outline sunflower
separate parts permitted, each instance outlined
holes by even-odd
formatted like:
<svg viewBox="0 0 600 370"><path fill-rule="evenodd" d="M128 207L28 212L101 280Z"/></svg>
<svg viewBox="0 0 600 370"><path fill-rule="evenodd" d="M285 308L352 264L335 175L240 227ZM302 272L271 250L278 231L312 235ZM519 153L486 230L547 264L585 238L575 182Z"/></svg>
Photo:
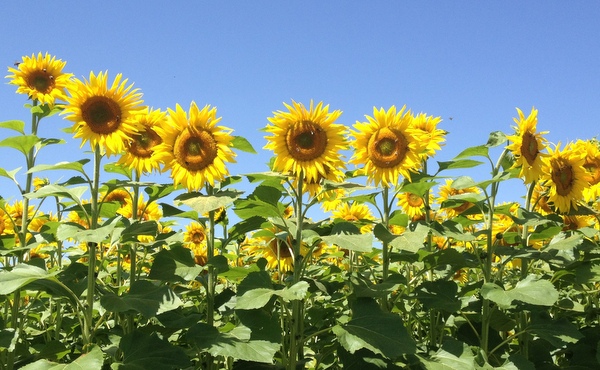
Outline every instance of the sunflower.
<svg viewBox="0 0 600 370"><path fill-rule="evenodd" d="M131 202L132 198L130 191L122 188L114 189L107 194L105 193L101 195L102 202L118 202L121 206L121 207L125 206L129 202Z"/></svg>
<svg viewBox="0 0 600 370"><path fill-rule="evenodd" d="M374 108L373 117L366 116L368 122L358 122L353 126L357 129L351 133L354 139L352 144L356 149L351 162L358 165L364 165L358 172L367 176L368 182L374 182L376 186L382 183L384 187L397 186L400 176L410 180L410 173L418 170L421 165L421 155L427 153L425 145L421 138L422 133L412 126L412 116L409 110L405 112L405 106L398 112L393 105L387 112L383 108L379 110Z"/></svg>
<svg viewBox="0 0 600 370"><path fill-rule="evenodd" d="M10 235L14 234L14 225L9 216L3 209L0 209L0 235Z"/></svg>
<svg viewBox="0 0 600 370"><path fill-rule="evenodd" d="M547 140L541 136L548 133L547 131L537 133L537 110L533 107L530 115L526 118L521 110L517 108L519 119L514 118L514 122L518 125L514 127L516 135L506 136L512 143L506 147L512 152L515 157L515 162L512 168L520 168L520 172L519 176L524 178L525 183L527 184L539 179L542 174L542 158L548 155L541 152L546 148Z"/></svg>
<svg viewBox="0 0 600 370"><path fill-rule="evenodd" d="M144 201L143 197L140 197L137 207L136 218L142 221L151 221L149 220L159 221L162 217L162 211L159 206L156 202L150 202L148 203ZM133 211L133 201L129 198L125 198L125 204L118 211L123 217L130 218L134 218Z"/></svg>
<svg viewBox="0 0 600 370"><path fill-rule="evenodd" d="M175 110L168 109L167 125L156 126L156 131L164 142L154 147L156 159L165 164L165 170L171 170L171 177L174 181L175 186L182 184L189 190L198 190L206 184L214 185L216 181L221 181L229 174L224 162L235 162L235 154L230 147L233 137L229 128L217 125L222 118L216 116L216 108L207 105L200 111L195 102L191 102L188 118L187 114L178 103Z"/></svg>
<svg viewBox="0 0 600 370"><path fill-rule="evenodd" d="M360 228L360 232L364 234L368 233L372 230L373 226L369 221L375 220L368 206L362 203L354 202L350 203L346 202L342 202L332 213L332 219L341 219L350 222L356 222L361 224Z"/></svg>
<svg viewBox="0 0 600 370"><path fill-rule="evenodd" d="M337 181L339 172L330 170L335 167L341 171L345 166L341 159L340 151L348 148L344 134L346 130L343 125L334 123L342 113L339 109L329 113L329 106L320 102L316 105L311 101L308 111L303 104L292 101L292 105L284 104L289 112L280 111L274 112L274 117L268 118L272 125L268 125L264 130L274 135L264 137L269 142L263 147L274 151L275 157L273 164L273 170L285 173L291 173L294 177L304 176L307 183L318 183L323 179Z"/></svg>
<svg viewBox="0 0 600 370"><path fill-rule="evenodd" d="M82 81L77 79L69 86L70 97L67 97L67 105L62 113L67 115L66 118L74 122L72 129L74 133L74 137L82 139L82 147L88 140L93 150L99 145L101 151L105 152L108 156L123 152L131 138L140 128L140 123L133 119L140 112L141 98L142 94L131 85L127 86L127 79L122 80L122 75L118 74L109 88L107 82L107 73L100 72L97 76L91 71L89 80Z"/></svg>
<svg viewBox="0 0 600 370"><path fill-rule="evenodd" d="M547 215L553 212L552 207L548 204L549 200L548 196L549 188L536 181L533 191L531 201L532 206L533 204L533 209L537 212L543 215Z"/></svg>
<svg viewBox="0 0 600 370"><path fill-rule="evenodd" d="M575 150L581 150L585 155L585 161L583 165L586 172L587 179L589 186L584 189L583 195L586 202L594 202L600 195L600 152L599 143L596 139L584 141L579 139L574 145Z"/></svg>
<svg viewBox="0 0 600 370"><path fill-rule="evenodd" d="M419 219L420 217L425 216L425 203L424 198L416 194L407 192L397 194L398 201L397 205L402 209L404 213L408 215L411 220ZM433 194L429 193L429 204L433 204Z"/></svg>
<svg viewBox="0 0 600 370"><path fill-rule="evenodd" d="M66 89L73 75L61 72L67 63L47 53L44 55L40 52L37 57L33 53L31 57L26 56L22 57L22 62L18 63L17 68L8 67L8 71L13 74L5 77L12 80L8 83L18 86L17 93L27 94L32 100L36 100L43 104L54 105L56 99L66 101Z"/></svg>
<svg viewBox="0 0 600 370"><path fill-rule="evenodd" d="M344 172L340 169L344 168L345 165L341 160L336 162L338 164L325 164L325 171L328 175L324 177L319 174L318 178L315 180L309 180L306 176L303 180L303 193L308 193L312 197L316 197L319 201L327 198L327 194L322 192L323 188L323 180L333 181L337 183L341 183L344 178ZM298 178L296 178L294 182L295 187L298 188Z"/></svg>
<svg viewBox="0 0 600 370"><path fill-rule="evenodd" d="M425 147L425 152L422 156L425 158L434 156L437 151L441 150L441 146L445 140L445 136L447 133L445 130L437 129L437 125L441 122L441 117L428 116L424 113L420 113L412 118L413 127L420 131L422 140Z"/></svg>
<svg viewBox="0 0 600 370"><path fill-rule="evenodd" d="M148 109L134 116L133 120L137 121L140 125L138 132L132 135L130 140L126 144L125 151L117 163L136 170L138 174L146 173L150 173L155 170L159 170L160 164L153 155L155 147L163 141L154 129L158 126L164 126L166 119L166 113L159 110Z"/></svg>
<svg viewBox="0 0 600 370"><path fill-rule="evenodd" d="M197 222L193 222L185 226L186 230L183 236L184 246L188 248L193 252L194 256L195 263L202 266L206 265L207 261L207 237L206 230L203 225Z"/></svg>
<svg viewBox="0 0 600 370"><path fill-rule="evenodd" d="M6 212L9 216L13 223L15 227L21 227L23 222L24 208L23 201L15 201L12 205L8 204L6 206ZM34 206L29 204L27 214L28 221L32 219L35 213Z"/></svg>
<svg viewBox="0 0 600 370"><path fill-rule="evenodd" d="M255 259L264 258L267 260L267 269L275 269L284 272L292 271L294 266L293 246L294 240L289 235L283 240L276 236L283 231L275 226L271 226L262 231L258 236L251 238L246 246L249 254L253 255ZM309 250L303 242L300 252L301 256L306 256Z"/></svg>
<svg viewBox="0 0 600 370"><path fill-rule="evenodd" d="M542 178L548 188L548 200L559 212L568 213L572 207L577 209L577 202L583 198L583 191L589 185L588 176L584 167L585 161L585 153L575 149L571 143L567 144L562 151L559 143L554 150L548 148L549 152L549 156L543 159L543 165Z"/></svg>
<svg viewBox="0 0 600 370"><path fill-rule="evenodd" d="M478 187L470 187L461 189L457 189L452 186L454 180L446 179L445 184L439 187L439 192L438 201L441 205L445 201L449 200L453 196L462 194L471 193L477 194L481 192ZM452 218L464 212L473 206L474 204L466 201L455 207L448 207L444 209L448 217Z"/></svg>

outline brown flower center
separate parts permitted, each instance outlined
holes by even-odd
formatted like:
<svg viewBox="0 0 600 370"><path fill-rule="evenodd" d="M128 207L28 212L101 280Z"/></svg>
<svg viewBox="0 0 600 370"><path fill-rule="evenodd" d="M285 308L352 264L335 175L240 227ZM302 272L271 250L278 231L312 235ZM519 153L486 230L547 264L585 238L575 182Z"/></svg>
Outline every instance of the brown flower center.
<svg viewBox="0 0 600 370"><path fill-rule="evenodd" d="M163 142L162 141L159 135L155 131L150 128L147 128L146 131L143 131L135 135L130 143L129 152L137 157L144 158L149 158L153 153L153 148L157 145Z"/></svg>
<svg viewBox="0 0 600 370"><path fill-rule="evenodd" d="M574 176L573 169L570 163L565 160L561 158L556 158L552 163L552 180L556 186L556 191L558 195L564 196L568 196L573 188Z"/></svg>
<svg viewBox="0 0 600 370"><path fill-rule="evenodd" d="M309 161L318 158L325 152L328 142L327 135L321 126L311 121L303 121L295 124L293 126L286 134L286 145L291 156L298 161Z"/></svg>
<svg viewBox="0 0 600 370"><path fill-rule="evenodd" d="M196 231L192 232L190 239L194 244L201 244L205 239L205 233L200 230L194 230Z"/></svg>
<svg viewBox="0 0 600 370"><path fill-rule="evenodd" d="M291 248L288 248L287 244L279 240L274 238L273 240L269 242L269 246L274 254L277 256L279 249L279 255L280 259L283 259L292 257L292 253L290 249ZM290 238L287 239L290 240Z"/></svg>
<svg viewBox="0 0 600 370"><path fill-rule="evenodd" d="M538 143L535 135L529 132L525 132L522 138L522 142L520 150L522 156L524 156L527 162L530 166L533 165L539 153L538 148Z"/></svg>
<svg viewBox="0 0 600 370"><path fill-rule="evenodd" d="M178 163L190 171L199 171L204 169L213 163L218 153L217 143L211 133L207 131L193 131L186 129L179 135L175 141L174 148L174 155Z"/></svg>
<svg viewBox="0 0 600 370"><path fill-rule="evenodd" d="M368 154L370 159L377 167L384 168L392 168L402 163L406 156L408 149L408 143L404 135L399 130L391 129L386 127L381 129L369 139L368 146Z"/></svg>
<svg viewBox="0 0 600 370"><path fill-rule="evenodd" d="M55 86L55 82L53 76L42 70L37 70L30 74L27 79L27 83L29 87L43 94L49 94Z"/></svg>
<svg viewBox="0 0 600 370"><path fill-rule="evenodd" d="M599 160L595 158L588 158L583 166L585 168L590 185L594 185L600 182L600 160Z"/></svg>
<svg viewBox="0 0 600 370"><path fill-rule="evenodd" d="M119 127L121 123L121 109L118 103L112 99L102 96L93 96L84 102L81 107L81 112L83 120L87 123L89 127L94 133L107 135L116 131Z"/></svg>
<svg viewBox="0 0 600 370"><path fill-rule="evenodd" d="M421 207L423 204L423 199L419 196L415 194L411 193L409 193L407 197L407 203L412 207Z"/></svg>

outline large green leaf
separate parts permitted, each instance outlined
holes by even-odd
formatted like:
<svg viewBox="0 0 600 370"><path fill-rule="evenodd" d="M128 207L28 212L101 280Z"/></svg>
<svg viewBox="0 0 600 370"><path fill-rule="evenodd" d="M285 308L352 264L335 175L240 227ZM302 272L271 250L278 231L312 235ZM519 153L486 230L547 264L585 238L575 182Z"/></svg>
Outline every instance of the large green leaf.
<svg viewBox="0 0 600 370"><path fill-rule="evenodd" d="M43 187L36 191L25 195L30 199L39 198L55 197L62 198L67 198L72 200L78 203L80 203L85 192L89 190L89 186L85 186L73 187L69 188L59 185L51 184Z"/></svg>
<svg viewBox="0 0 600 370"><path fill-rule="evenodd" d="M209 196L198 193L185 193L175 198L175 200L181 204L185 204L194 210L200 215L204 215L211 211L218 209L221 207L226 207L233 203L235 199L239 198L243 192L231 190L221 191L213 196Z"/></svg>
<svg viewBox="0 0 600 370"><path fill-rule="evenodd" d="M0 295L4 295L9 294L26 285L37 280L52 278L60 272L58 271L51 273L43 269L36 266L25 264L18 264L11 271L5 270L0 271Z"/></svg>
<svg viewBox="0 0 600 370"><path fill-rule="evenodd" d="M258 288L247 291L236 300L236 309L244 309L244 310L261 308L265 306L274 295L282 298L286 301L298 300L302 299L306 296L309 286L309 284L305 281L299 281L293 285L280 290L277 290L265 288Z"/></svg>
<svg viewBox="0 0 600 370"><path fill-rule="evenodd" d="M67 161L57 163L53 165L42 164L32 167L27 173L35 173L50 170L71 170L76 171L83 174L87 176L83 166L91 160L87 159L82 159L77 161L71 162L65 162Z"/></svg>
<svg viewBox="0 0 600 370"><path fill-rule="evenodd" d="M234 136L233 141L232 139L231 145L236 149L246 152L254 154L257 154L256 150L255 150L251 144L246 138L239 136Z"/></svg>
<svg viewBox="0 0 600 370"><path fill-rule="evenodd" d="M34 135L21 135L19 136L15 136L6 138L0 142L0 147L9 147L17 150L24 154L24 155L28 155L29 151L34 148L34 147L41 139Z"/></svg>
<svg viewBox="0 0 600 370"><path fill-rule="evenodd" d="M381 224L377 224L374 229L374 233L377 238L383 242L387 242L389 246L398 251L405 251L414 253L423 248L425 239L430 230L427 226L417 223L413 229L409 228L405 230L405 232L400 235L392 234L386 227Z"/></svg>
<svg viewBox="0 0 600 370"><path fill-rule="evenodd" d="M120 296L110 293L108 293L102 296L100 302L105 309L112 312L122 312L135 311L139 312L147 318L151 318L161 313L178 308L182 303L178 296L167 286L158 286L147 280L137 280L131 286L130 291Z"/></svg>
<svg viewBox="0 0 600 370"><path fill-rule="evenodd" d="M436 353L432 355L431 360L421 358L421 360L427 370L454 370L458 369L463 370L473 370L477 369L475 361L475 356L470 348L467 344L451 339L447 339Z"/></svg>
<svg viewBox="0 0 600 370"><path fill-rule="evenodd" d="M528 328L531 332L537 335L542 339L547 341L557 348L561 348L568 343L575 343L580 339L584 337L582 333L578 330L577 326L571 322L566 317L556 318L551 318L545 310L531 313L531 324Z"/></svg>
<svg viewBox="0 0 600 370"><path fill-rule="evenodd" d="M119 343L119 347L123 354L123 359L122 363L114 363L111 368L117 370L145 370L149 369L156 370L169 370L182 368L186 368L191 365L190 360L183 349L173 345L167 341L159 338L155 333L149 335L140 331L135 331L124 336Z"/></svg>
<svg viewBox="0 0 600 370"><path fill-rule="evenodd" d="M98 347L94 346L91 351L82 355L70 364L62 364L56 363L43 359L20 368L23 370L83 370L81 369L90 370L101 370L104 362L102 350Z"/></svg>
<svg viewBox="0 0 600 370"><path fill-rule="evenodd" d="M408 333L404 325L400 316L394 314L381 311L380 307L374 300L367 298L361 298L352 303L353 317L347 324L334 326L333 330L340 343L348 352L353 353L358 350L364 348L384 356L391 359L396 358L404 354L412 354L416 352L416 345Z"/></svg>
<svg viewBox="0 0 600 370"><path fill-rule="evenodd" d="M25 133L24 129L25 125L26 124L22 121L18 120L10 120L6 121L0 122L0 128L7 128L18 132L24 135Z"/></svg>
<svg viewBox="0 0 600 370"><path fill-rule="evenodd" d="M336 245L341 248L358 252L371 252L373 248L373 242L374 242L372 234L335 234L327 236L320 237L324 242L331 245Z"/></svg>
<svg viewBox="0 0 600 370"><path fill-rule="evenodd" d="M180 245L175 245L168 249L163 249L154 256L154 261L151 270L148 278L165 281L192 281L202 272L203 268L195 263L191 250Z"/></svg>
<svg viewBox="0 0 600 370"><path fill-rule="evenodd" d="M496 303L503 308L508 308L512 303L515 300L534 305L551 306L558 300L559 294L552 283L546 280L541 280L535 275L528 275L525 279L520 281L513 289L505 290L501 287L492 283L485 283L481 288L481 293L484 299L488 299Z"/></svg>
<svg viewBox="0 0 600 370"><path fill-rule="evenodd" d="M445 311L451 313L458 311L461 307L461 303L458 299L457 295L458 289L458 285L453 281L444 281L440 280L438 281L426 281L419 285L415 290L416 297L423 305L425 309L436 309Z"/></svg>
<svg viewBox="0 0 600 370"><path fill-rule="evenodd" d="M484 145L478 145L480 146L475 146L464 149L463 151L454 157L455 161L457 159L469 158L475 156L479 156L487 158L489 158L489 153L488 155L489 150L488 146Z"/></svg>
<svg viewBox="0 0 600 370"><path fill-rule="evenodd" d="M447 161L441 162L437 162L439 166L438 172L449 169L459 169L470 168L478 166L484 163L482 162L470 159L460 159L458 160Z"/></svg>
<svg viewBox="0 0 600 370"><path fill-rule="evenodd" d="M116 217L109 223L95 229L83 229L80 225L71 223L69 224L61 224L57 229L57 238L61 240L66 240L71 238L78 242L91 242L100 243L109 238L109 236L115 229L121 217Z"/></svg>

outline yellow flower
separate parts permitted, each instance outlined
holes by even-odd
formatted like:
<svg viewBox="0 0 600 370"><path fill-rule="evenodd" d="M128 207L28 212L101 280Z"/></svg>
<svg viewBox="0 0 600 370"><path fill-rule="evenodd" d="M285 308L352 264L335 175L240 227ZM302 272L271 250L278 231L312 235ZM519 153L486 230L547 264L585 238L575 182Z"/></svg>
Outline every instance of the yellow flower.
<svg viewBox="0 0 600 370"><path fill-rule="evenodd" d="M332 214L332 219L342 219L349 222L360 222L365 224L360 227L360 232L364 234L365 233L369 233L372 229L373 225L367 221L375 220L371 212L371 211L367 205L361 203L353 202L350 204L346 202L342 202Z"/></svg>
<svg viewBox="0 0 600 370"><path fill-rule="evenodd" d="M586 179L590 185L584 189L583 195L586 202L594 202L600 195L600 152L599 143L596 139L586 141L578 140L574 145L575 150L581 150L585 155L585 161L583 165L586 172Z"/></svg>
<svg viewBox="0 0 600 370"><path fill-rule="evenodd" d="M536 181L533 192L531 202L535 211L543 215L547 215L554 212L548 203L549 202L548 193L549 190L548 187Z"/></svg>
<svg viewBox="0 0 600 370"><path fill-rule="evenodd" d="M74 122L72 129L74 133L74 137L82 139L82 146L89 141L93 151L97 146L109 156L123 152L134 133L139 130L140 124L132 118L140 112L141 96L137 89L133 89L133 85L126 86L128 79L121 81L122 75L118 74L109 88L107 82L107 73L100 72L97 76L91 71L89 80L81 81L77 79L68 87L71 96L67 98L67 105L62 113L67 115L66 118Z"/></svg>
<svg viewBox="0 0 600 370"><path fill-rule="evenodd" d="M397 194L398 201L397 205L402 209L404 213L408 215L411 220L417 219L425 215L425 203L423 197L409 192L406 192ZM430 192L429 197L429 204L433 204L433 196Z"/></svg>
<svg viewBox="0 0 600 370"><path fill-rule="evenodd" d="M249 254L254 256L255 259L264 258L267 260L267 269L276 269L282 272L292 271L294 267L293 245L294 241L289 235L283 240L275 236L283 231L274 225L261 231L258 236L251 238L247 245L245 246ZM309 250L303 242L300 253L303 257L306 256Z"/></svg>
<svg viewBox="0 0 600 370"><path fill-rule="evenodd" d="M308 111L303 104L292 101L292 105L284 104L289 112L280 111L274 112L274 117L268 118L272 125L268 125L264 130L274 135L265 137L268 142L264 147L274 151L275 157L273 164L273 170L285 173L290 173L296 177L303 176L308 183L318 183L323 179L337 181L339 173L331 169L341 170L345 167L341 159L340 151L346 149L347 145L344 135L346 130L343 125L334 123L341 114L340 109L329 113L329 105L324 105L320 101L315 108L313 101L311 101Z"/></svg>
<svg viewBox="0 0 600 370"><path fill-rule="evenodd" d="M23 218L24 212L23 205L23 201L16 201L12 205L8 204L6 206L6 212L12 220L14 226L19 227L22 225ZM28 220L31 220L35 213L34 206L29 204L27 215Z"/></svg>
<svg viewBox="0 0 600 370"><path fill-rule="evenodd" d="M155 127L165 125L166 119L166 113L159 110L153 110L149 109L134 116L133 120L137 121L140 125L138 132L132 135L130 140L126 144L125 151L117 163L136 170L138 174L149 173L159 169L160 165L159 161L153 156L156 146L162 143L162 138L156 133Z"/></svg>
<svg viewBox="0 0 600 370"><path fill-rule="evenodd" d="M65 91L73 75L61 72L67 63L52 56L47 53L44 55L40 52L37 57L33 53L31 57L26 56L22 57L22 62L18 63L17 69L9 67L7 70L13 74L5 77L12 79L8 84L18 85L17 93L27 94L32 100L36 100L43 104L54 105L56 99L66 101L66 96Z"/></svg>
<svg viewBox="0 0 600 370"><path fill-rule="evenodd" d="M118 189L114 189L107 194L106 193L102 194L101 198L102 202L116 202L120 203L121 207L125 206L127 203L132 201L132 195L128 190L120 188L116 188Z"/></svg>
<svg viewBox="0 0 600 370"><path fill-rule="evenodd" d="M134 218L138 219L142 221L151 221L149 220L159 221L162 217L162 211L159 206L156 202L152 202L148 203L144 201L143 197L140 196L140 198L138 202L136 215L133 214L133 203L130 198L126 198L124 207L120 208L118 212L124 217L129 218Z"/></svg>
<svg viewBox="0 0 600 370"><path fill-rule="evenodd" d="M343 189L334 189L324 193L321 202L322 209L326 212L332 211L336 209L342 202L342 198L346 196L346 191Z"/></svg>
<svg viewBox="0 0 600 370"><path fill-rule="evenodd" d="M549 152L549 156L543 159L543 169L542 178L548 188L548 200L559 212L568 213L572 207L577 209L577 202L583 199L583 191L589 184L587 180L588 176L584 168L585 160L585 154L575 149L571 143L567 144L563 150L560 149L560 142L554 150L548 148Z"/></svg>
<svg viewBox="0 0 600 370"><path fill-rule="evenodd" d="M506 147L512 152L515 157L515 161L513 168L520 168L520 172L519 176L524 178L525 183L530 183L539 179L542 174L542 158L548 155L541 152L546 148L546 139L540 135L549 133L546 131L537 133L537 110L533 107L530 115L526 118L521 110L517 108L519 119L514 118L515 123L518 125L514 127L516 134L506 137L513 143Z"/></svg>
<svg viewBox="0 0 600 370"><path fill-rule="evenodd" d="M413 127L421 132L421 139L424 144L426 152L422 155L426 158L435 155L436 151L441 150L441 146L445 140L446 130L437 129L437 125L441 122L441 117L428 116L424 113L420 113L413 117Z"/></svg>
<svg viewBox="0 0 600 370"><path fill-rule="evenodd" d="M47 185L49 185L50 182L48 178L42 178L36 177L33 179L33 183L34 191L36 191Z"/></svg>
<svg viewBox="0 0 600 370"><path fill-rule="evenodd" d="M342 161L339 161L334 164L324 164L325 170L328 175L324 177L319 174L318 178L315 180L310 180L306 177L304 178L303 183L303 193L308 193L312 197L316 196L319 201L323 199L327 196L322 192L323 188L322 181L326 179L332 181L339 183L343 182L344 176L344 172L340 169L345 166ZM294 185L296 189L298 186L298 178L295 178Z"/></svg>
<svg viewBox="0 0 600 370"><path fill-rule="evenodd" d="M351 163L364 166L357 172L367 176L368 182L374 182L376 186L382 185L388 187L397 185L401 176L410 180L410 172L416 172L421 166L421 155L426 153L426 143L422 142L421 137L422 133L412 126L412 116L410 111L406 112L404 106L398 113L393 105L387 112L382 108L378 110L374 108L373 117L366 116L368 122L357 122L354 126L356 130L351 133L354 138L353 145L356 149Z"/></svg>
<svg viewBox="0 0 600 370"><path fill-rule="evenodd" d="M218 181L222 181L229 173L224 162L235 162L235 154L230 147L233 139L231 135L232 129L217 125L222 118L216 116L216 108L207 105L200 111L195 102L191 102L188 118L187 114L178 103L175 110L168 109L169 113L166 126L156 126L156 131L162 139L163 143L155 147L156 158L165 165L165 170L171 170L171 177L174 181L175 186L182 184L189 190L199 190L206 184L214 185Z"/></svg>
<svg viewBox="0 0 600 370"><path fill-rule="evenodd" d="M439 187L439 193L438 202L441 204L449 199L453 196L468 193L472 193L476 194L480 193L479 188L475 187L470 187L462 189L457 189L452 187L453 181L449 179L446 179L445 184ZM473 206L474 204L470 202L463 202L458 206L450 208L444 208L449 218L454 217L464 212Z"/></svg>
<svg viewBox="0 0 600 370"><path fill-rule="evenodd" d="M207 261L207 244L206 240L207 236L206 231L203 225L197 222L193 222L185 226L186 230L183 236L184 242L184 246L188 248L193 252L194 256L195 263L202 266L206 265Z"/></svg>
<svg viewBox="0 0 600 370"><path fill-rule="evenodd" d="M9 216L3 209L0 209L0 235L5 235L14 234L14 225Z"/></svg>

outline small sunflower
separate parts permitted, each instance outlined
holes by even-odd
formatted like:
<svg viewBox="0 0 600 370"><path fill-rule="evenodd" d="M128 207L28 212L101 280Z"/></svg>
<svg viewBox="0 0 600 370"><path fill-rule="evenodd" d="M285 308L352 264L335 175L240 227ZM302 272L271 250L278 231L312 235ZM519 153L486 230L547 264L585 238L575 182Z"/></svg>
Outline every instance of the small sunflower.
<svg viewBox="0 0 600 370"><path fill-rule="evenodd" d="M570 143L565 146L563 150L560 149L560 142L554 150L548 148L549 152L549 156L543 159L543 173L542 178L548 188L548 200L559 212L568 213L572 207L577 209L577 202L583 199L583 192L589 185L588 176L584 167L585 161L585 153L574 149Z"/></svg>
<svg viewBox="0 0 600 370"><path fill-rule="evenodd" d="M275 157L273 164L273 170L285 173L290 173L296 177L303 175L308 183L318 183L322 179L337 180L337 172L329 169L334 168L344 169L344 165L341 159L341 153L347 146L344 134L346 130L343 125L334 123L342 113L339 109L329 113L329 106L320 102L316 105L311 101L308 111L303 104L292 101L292 105L284 104L289 112L280 111L274 112L274 117L268 118L272 125L268 125L265 130L273 135L265 137L268 142L264 147L274 151Z"/></svg>
<svg viewBox="0 0 600 370"><path fill-rule="evenodd" d="M102 202L119 202L122 207L132 200L132 194L127 190L122 188L114 189L107 194L105 193L101 195Z"/></svg>
<svg viewBox="0 0 600 370"><path fill-rule="evenodd" d="M34 191L37 191L43 187L50 184L50 182L48 178L42 178L36 177L33 179L33 183Z"/></svg>
<svg viewBox="0 0 600 370"><path fill-rule="evenodd" d="M346 202L342 202L332 213L332 219L342 219L349 222L355 222L360 223L360 232L363 234L368 233L372 230L373 226L369 221L375 220L368 206L362 203L354 202L350 203Z"/></svg>
<svg viewBox="0 0 600 370"><path fill-rule="evenodd" d="M162 144L155 147L156 158L165 165L165 170L171 170L171 177L174 181L175 186L182 184L189 190L200 190L206 183L213 185L229 174L225 162L235 162L235 154L230 147L233 138L231 129L217 125L222 118L216 116L216 108L207 105L200 111L195 102L191 102L188 118L187 114L178 103L175 110L168 109L169 113L166 126L156 126L156 131L163 140Z"/></svg>
<svg viewBox="0 0 600 370"><path fill-rule="evenodd" d="M159 221L162 217L162 210L156 202L152 202L148 203L144 201L143 197L140 197L137 207L136 218L142 221L151 221L149 220ZM125 201L125 205L119 209L118 213L119 212L123 217L130 218L134 217L133 212L133 201L128 197Z"/></svg>
<svg viewBox="0 0 600 370"><path fill-rule="evenodd" d="M547 140L541 136L548 133L547 131L537 133L537 111L534 107L527 119L521 110L517 108L519 119L514 118L514 122L518 125L514 127L516 134L507 137L512 143L506 147L514 154L515 158L514 168L520 168L520 172L519 176L524 178L525 183L527 184L539 179L542 174L542 158L548 155L541 152L546 148Z"/></svg>
<svg viewBox="0 0 600 370"><path fill-rule="evenodd" d="M416 194L407 192L397 194L398 201L397 205L403 210L403 212L409 216L409 218L413 220L425 215L425 203L424 198ZM429 193L429 204L433 204L433 194Z"/></svg>
<svg viewBox="0 0 600 370"><path fill-rule="evenodd" d="M194 256L195 263L202 266L206 265L207 261L207 237L206 230L203 225L197 222L193 222L186 226L186 230L183 236L184 246L188 248L193 252Z"/></svg>
<svg viewBox="0 0 600 370"><path fill-rule="evenodd" d="M43 56L41 52L36 57L33 53L31 57L26 56L22 57L22 62L18 63L17 69L9 67L7 70L13 74L5 77L12 79L8 84L18 85L17 93L27 94L32 100L36 100L43 104L54 105L56 99L66 101L66 89L73 75L61 72L67 63L47 53Z"/></svg>
<svg viewBox="0 0 600 370"><path fill-rule="evenodd" d="M410 180L410 173L418 170L421 165L421 155L427 153L421 138L422 133L412 126L412 116L410 111L406 111L404 106L398 113L394 105L387 112L383 109L374 108L373 117L366 116L368 122L357 122L354 126L356 130L351 133L354 139L352 144L356 149L351 162L358 165L364 165L358 172L367 176L368 182L374 182L377 187L381 184L386 187L397 185L401 176Z"/></svg>
<svg viewBox="0 0 600 370"><path fill-rule="evenodd" d="M437 125L442 121L441 117L428 116L424 113L420 113L413 117L413 127L421 132L421 139L425 147L425 152L423 155L425 158L434 156L436 152L440 150L445 140L446 131L437 128Z"/></svg>
<svg viewBox="0 0 600 370"><path fill-rule="evenodd" d="M472 193L476 194L480 193L479 188L475 187L470 187L461 189L457 189L452 186L454 180L446 179L445 184L439 187L439 192L438 201L441 205L445 201L449 199L453 196L468 193ZM448 217L452 218L464 212L473 206L474 204L470 202L463 202L458 206L450 208L444 208L444 209Z"/></svg>
<svg viewBox="0 0 600 370"><path fill-rule="evenodd" d="M138 174L146 173L147 174L159 169L160 163L153 155L156 146L162 143L162 139L157 133L155 128L164 125L166 120L166 113L159 110L153 110L149 108L147 110L134 116L133 120L137 121L140 125L138 132L132 135L130 139L126 144L125 151L117 163L136 170Z"/></svg>
<svg viewBox="0 0 600 370"><path fill-rule="evenodd" d="M24 212L24 206L23 201L15 201L12 205L8 204L6 206L6 212L10 217L15 227L20 227L22 224ZM35 214L34 206L29 204L28 208L27 215L28 220L31 220Z"/></svg>
<svg viewBox="0 0 600 370"><path fill-rule="evenodd" d="M3 209L0 209L0 235L10 235L14 234L14 225L9 216Z"/></svg>
<svg viewBox="0 0 600 370"><path fill-rule="evenodd" d="M548 204L549 200L548 195L549 190L548 187L536 181L533 191L531 202L535 211L543 215L547 215L553 212L552 207Z"/></svg>
<svg viewBox="0 0 600 370"><path fill-rule="evenodd" d="M74 133L74 137L82 139L82 146L89 141L93 150L97 146L109 156L123 152L131 138L140 129L140 124L133 118L140 113L141 98L142 94L131 85L127 86L127 79L122 80L122 75L118 74L109 88L107 80L107 73L100 72L97 76L91 71L89 80L82 81L77 79L68 87L71 96L67 98L67 105L62 113L67 115L66 118L74 122L72 129Z"/></svg>
<svg viewBox="0 0 600 370"><path fill-rule="evenodd" d="M581 150L585 155L585 162L583 166L586 172L587 180L589 182L589 186L584 189L583 195L586 202L593 202L600 197L600 144L596 139L584 141L579 139L574 145L575 150Z"/></svg>
<svg viewBox="0 0 600 370"><path fill-rule="evenodd" d="M249 254L253 255L255 259L264 258L267 260L267 268L284 272L293 271L294 266L293 245L294 241L290 235L284 240L275 236L283 231L275 226L267 227L266 231L269 231L273 234L270 236L263 232L258 236L251 238L249 242L246 246ZM309 250L303 242L300 252L301 256L306 256Z"/></svg>

